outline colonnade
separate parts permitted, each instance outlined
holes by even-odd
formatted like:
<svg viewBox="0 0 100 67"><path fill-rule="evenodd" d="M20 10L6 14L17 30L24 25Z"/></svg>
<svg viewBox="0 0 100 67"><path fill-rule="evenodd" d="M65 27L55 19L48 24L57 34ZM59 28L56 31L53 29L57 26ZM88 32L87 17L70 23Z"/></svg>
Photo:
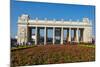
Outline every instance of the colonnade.
<svg viewBox="0 0 100 67"><path fill-rule="evenodd" d="M18 30L17 35L18 37L17 42L20 43L24 43L22 42L26 43L29 42L31 38L30 37L31 30L28 29L34 27L35 29L35 37L36 35L35 41L35 45L37 45L39 40L38 35L39 37L39 31L38 29L42 27L44 30L44 43L42 44L46 45L47 43L47 30L48 28L52 28L53 30L52 35L53 33L52 39L52 43L55 44L56 40L56 35L57 31L55 30L59 29L60 37L60 43L58 44L64 44L64 29L67 29L67 36L66 41L69 42L73 42L73 41L78 43L81 42L88 43L92 42L92 24L91 24L89 19L87 18L83 18L83 20L81 21L70 21L72 20L66 21L62 20L58 21L54 20L56 19L52 20L43 19L45 20L39 20L37 17L35 20L31 20L29 17L29 15L24 15L26 14L21 15L18 19ZM72 39L72 29L74 32L74 36ZM80 35L79 33L80 30Z"/></svg>
<svg viewBox="0 0 100 67"><path fill-rule="evenodd" d="M62 27L61 28L59 27L59 28L58 27L52 27L51 29L52 29L53 32L52 32L53 36L52 36L52 44L55 44L55 41L56 41L56 35L55 32L56 32L56 29L59 29L59 33L61 34L59 36L60 37L60 43L59 44L64 44L64 30L67 30L67 37L66 37L66 40L67 42L76 42L76 43L83 42L83 32L84 30L80 28L64 28ZM40 33L39 33L40 32L39 29L41 29L41 27L35 27L35 37L37 38L35 39L35 45L37 45L39 43L39 40L40 39L39 36L40 36ZM44 30L44 45L46 45L47 44L47 31L49 27L45 27L43 29ZM74 38L72 39L72 30L74 31L74 34L73 35L74 35ZM79 34L81 35L79 36ZM79 31L80 31L80 34ZM49 33L49 32L48 32ZM81 37L81 38L80 37Z"/></svg>

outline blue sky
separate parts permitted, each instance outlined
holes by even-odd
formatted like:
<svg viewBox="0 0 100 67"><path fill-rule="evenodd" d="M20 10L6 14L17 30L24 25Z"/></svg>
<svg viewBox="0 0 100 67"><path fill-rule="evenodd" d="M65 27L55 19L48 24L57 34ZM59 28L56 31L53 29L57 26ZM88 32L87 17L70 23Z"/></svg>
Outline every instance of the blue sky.
<svg viewBox="0 0 100 67"><path fill-rule="evenodd" d="M23 2L11 0L11 37L15 37L17 32L17 24L18 16L20 16L22 14L29 14L29 15L31 19L36 19L34 18L39 17L39 19L44 19L46 17L50 20L52 20L54 18L57 20L61 20L63 18L65 20L73 19L72 20L72 21L76 21L78 18L81 22L83 17L87 17L92 21L93 27L93 35L95 35L95 6L87 6L79 5L65 4L49 3L33 2Z"/></svg>

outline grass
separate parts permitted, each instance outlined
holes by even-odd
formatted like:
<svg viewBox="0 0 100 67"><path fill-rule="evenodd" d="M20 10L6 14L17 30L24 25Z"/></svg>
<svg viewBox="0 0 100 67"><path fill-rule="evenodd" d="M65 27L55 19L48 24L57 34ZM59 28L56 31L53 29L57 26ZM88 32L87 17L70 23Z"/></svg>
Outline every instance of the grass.
<svg viewBox="0 0 100 67"><path fill-rule="evenodd" d="M79 44L79 46L90 47L91 48L95 48L95 45L89 45Z"/></svg>
<svg viewBox="0 0 100 67"><path fill-rule="evenodd" d="M25 46L20 46L11 48L11 50L16 50L21 49L25 49L33 47L35 47L35 45L29 45L31 46L23 45Z"/></svg>
<svg viewBox="0 0 100 67"><path fill-rule="evenodd" d="M11 52L11 66L13 67L17 66L32 65L48 64L52 64L65 63L80 62L95 61L95 46L93 45L47 45L43 46L43 45L41 46L35 46L37 47L33 46L27 47L23 48L25 47L21 48L20 46L20 48L12 49Z"/></svg>

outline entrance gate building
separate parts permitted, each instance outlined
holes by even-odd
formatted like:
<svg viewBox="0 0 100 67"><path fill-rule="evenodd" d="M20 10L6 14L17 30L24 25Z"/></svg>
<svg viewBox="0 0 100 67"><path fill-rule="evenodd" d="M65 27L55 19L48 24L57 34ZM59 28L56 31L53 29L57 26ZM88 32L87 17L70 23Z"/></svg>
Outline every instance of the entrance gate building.
<svg viewBox="0 0 100 67"><path fill-rule="evenodd" d="M67 36L66 40L67 42L71 42L73 41L77 43L81 42L88 43L92 42L92 24L88 18L82 18L84 19L80 22L81 21L74 21L68 20L70 21L65 21L62 19L59 21L54 20L56 19L50 20L49 21L46 17L44 20L39 20L37 17L35 20L31 20L29 16L29 15L24 14L18 17L18 30L17 34L18 38L17 37L17 42L21 44L22 43L26 43L31 41L31 38L32 28L36 29L35 30L35 45L39 44L40 38L40 29L43 29L44 31L44 33L43 42L44 40L43 44L46 45L47 43L47 33L50 33L46 31L49 29L52 29L53 30L52 35L53 35L52 38L52 44L55 44L56 40L57 36L59 40L60 38L60 44L63 44L64 42L64 30L67 30ZM74 32L74 36L72 39L72 29Z"/></svg>

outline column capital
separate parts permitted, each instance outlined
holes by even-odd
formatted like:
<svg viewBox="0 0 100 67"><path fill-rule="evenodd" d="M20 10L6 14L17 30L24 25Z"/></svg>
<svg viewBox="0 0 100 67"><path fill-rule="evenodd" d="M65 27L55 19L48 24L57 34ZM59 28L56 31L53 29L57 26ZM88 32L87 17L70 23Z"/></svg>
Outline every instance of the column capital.
<svg viewBox="0 0 100 67"><path fill-rule="evenodd" d="M73 28L69 27L70 30Z"/></svg>
<svg viewBox="0 0 100 67"><path fill-rule="evenodd" d="M54 30L56 27L53 27Z"/></svg>
<svg viewBox="0 0 100 67"><path fill-rule="evenodd" d="M76 29L79 30L79 28Z"/></svg>

